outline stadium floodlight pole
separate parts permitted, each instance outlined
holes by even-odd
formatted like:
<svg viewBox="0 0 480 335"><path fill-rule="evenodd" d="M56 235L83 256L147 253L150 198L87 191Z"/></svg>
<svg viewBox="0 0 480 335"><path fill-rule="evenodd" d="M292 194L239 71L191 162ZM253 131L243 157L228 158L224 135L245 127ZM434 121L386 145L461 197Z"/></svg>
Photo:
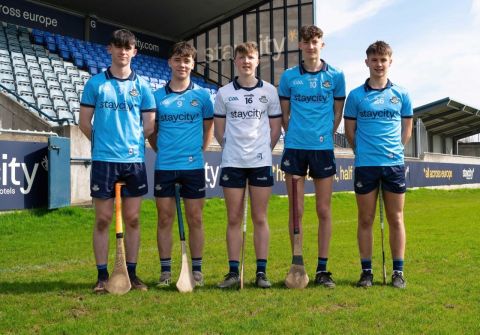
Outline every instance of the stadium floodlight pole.
<svg viewBox="0 0 480 335"><path fill-rule="evenodd" d="M106 290L110 293L118 295L122 295L128 292L131 288L131 284L126 265L125 251L123 235L122 210L121 199L121 187L126 184L123 182L117 182L115 185L115 205L116 227L116 249L115 262L113 272L106 284Z"/></svg>
<svg viewBox="0 0 480 335"><path fill-rule="evenodd" d="M292 262L291 267L289 271L285 280L285 285L289 288L298 288L303 289L308 285L309 279L304 267L302 248L302 243L300 239L300 233L298 213L297 185L299 179L292 175L292 198L293 208L292 212L293 218L293 230L294 234L293 251Z"/></svg>
<svg viewBox="0 0 480 335"><path fill-rule="evenodd" d="M379 211L381 230L381 244L382 250L383 280L383 285L386 285L386 267L385 258L384 237L384 214L383 189L380 183L379 190Z"/></svg>
<svg viewBox="0 0 480 335"><path fill-rule="evenodd" d="M244 274L245 252L246 235L247 227L248 205L248 181L247 179L247 184L245 188L244 201L244 208L243 223L242 228L243 232L242 237L242 247L241 258L240 279L240 289L243 289L244 283Z"/></svg>
<svg viewBox="0 0 480 335"><path fill-rule="evenodd" d="M175 194L176 206L181 246L182 262L180 274L176 284L178 291L182 293L192 292L195 286L195 283L191 269L189 266L186 247L185 234L183 220L181 205L180 196L180 184L176 183L175 186Z"/></svg>

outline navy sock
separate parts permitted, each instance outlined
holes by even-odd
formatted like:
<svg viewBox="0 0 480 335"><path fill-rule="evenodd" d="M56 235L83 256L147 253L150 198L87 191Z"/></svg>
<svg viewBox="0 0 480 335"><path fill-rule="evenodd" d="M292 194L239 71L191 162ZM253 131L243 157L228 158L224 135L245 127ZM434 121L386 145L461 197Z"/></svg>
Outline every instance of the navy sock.
<svg viewBox="0 0 480 335"><path fill-rule="evenodd" d="M265 274L266 274L266 270L267 260L265 259L257 259L256 262L257 267L256 272L257 274L261 272Z"/></svg>
<svg viewBox="0 0 480 335"><path fill-rule="evenodd" d="M130 279L135 279L136 277L136 269L137 263L126 262L127 269L128 273Z"/></svg>
<svg viewBox="0 0 480 335"><path fill-rule="evenodd" d="M171 272L171 258L160 258L161 270L161 272Z"/></svg>
<svg viewBox="0 0 480 335"><path fill-rule="evenodd" d="M318 257L318 263L316 272L326 272L327 265L328 259L329 258L324 258Z"/></svg>
<svg viewBox="0 0 480 335"><path fill-rule="evenodd" d="M361 259L361 264L362 270L363 272L367 272L372 273L372 263L371 259Z"/></svg>
<svg viewBox="0 0 480 335"><path fill-rule="evenodd" d="M229 260L229 272L233 272L234 273L239 274L239 261L233 260Z"/></svg>
<svg viewBox="0 0 480 335"><path fill-rule="evenodd" d="M393 271L396 272L403 272L404 264L404 260L402 259L393 259Z"/></svg>
<svg viewBox="0 0 480 335"><path fill-rule="evenodd" d="M202 257L194 258L192 256L191 262L192 260L192 271L196 271L201 272L202 270Z"/></svg>
<svg viewBox="0 0 480 335"><path fill-rule="evenodd" d="M107 264L97 264L96 267L97 267L98 275L98 280L107 280L109 276L109 274L107 268Z"/></svg>

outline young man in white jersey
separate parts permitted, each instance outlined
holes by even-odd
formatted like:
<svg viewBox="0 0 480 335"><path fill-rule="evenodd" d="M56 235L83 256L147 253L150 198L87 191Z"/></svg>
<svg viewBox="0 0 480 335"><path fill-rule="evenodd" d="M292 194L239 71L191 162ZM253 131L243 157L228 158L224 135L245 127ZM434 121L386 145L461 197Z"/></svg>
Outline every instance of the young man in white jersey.
<svg viewBox="0 0 480 335"><path fill-rule="evenodd" d="M315 284L331 288L336 287L331 275L327 270L327 265L332 228L331 205L331 197L333 189L333 176L336 172L334 152L334 135L341 120L345 98L345 81L343 73L320 58L321 51L324 46L322 30L315 25L301 27L299 46L302 52L303 62L299 65L288 69L284 72L280 81L279 90L280 101L283 114L283 125L285 132L285 149L282 159L281 168L285 173L286 184L289 198L289 230L293 251L293 204L292 179L297 179L297 210L300 226L300 240L303 239L302 219L304 208L304 185L307 172L314 182L316 201L316 212L319 220L318 237L318 260L315 280Z"/></svg>
<svg viewBox="0 0 480 335"><path fill-rule="evenodd" d="M393 262L392 285L397 288L406 288L406 283L403 274L406 235L403 215L406 187L404 160L404 146L411 137L413 112L411 100L406 90L390 81L388 77L388 71L392 62L392 48L384 41L377 41L369 46L366 51L367 58L365 62L371 74L364 84L351 91L348 96L345 109L345 130L347 138L355 153L355 169L354 182L358 211L358 225L357 234L362 271L357 287L369 287L373 285L372 257L373 241L373 225L375 216L377 199L381 190L389 228L389 239Z"/></svg>
<svg viewBox="0 0 480 335"><path fill-rule="evenodd" d="M169 286L171 282L172 227L176 212L175 191L175 184L181 184L180 195L184 200L186 219L189 229L189 243L192 262L192 272L197 286L202 286L204 282L202 270L202 263L204 240L203 221L202 214L205 196L205 177L203 153L207 148L212 137L213 117L213 105L209 94L206 89L196 85L190 80L190 75L193 68L196 52L195 48L186 42L182 41L173 45L169 53L168 63L172 71L171 80L163 87L157 90L154 95L157 106L157 116L155 133L148 140L156 153L154 191L158 214L157 240L161 269L161 273L158 287Z"/></svg>
<svg viewBox="0 0 480 335"><path fill-rule="evenodd" d="M222 157L220 183L223 188L226 204L228 221L226 238L229 263L229 271L223 282L218 284L218 288L237 288L240 282L239 273L239 260L242 243L242 235L241 226L244 213L244 204L245 190L248 181L248 189L251 201L251 214L254 230L254 243L257 261L256 279L255 284L261 288L270 288L271 284L266 275L266 271L269 243L269 230L267 218L268 203L273 184L272 165L272 151L279 139L281 128L281 113L278 96L274 86L256 77L256 70L259 64L259 53L255 43L247 42L236 46L234 53L234 62L238 75L233 81L219 90L217 94L215 104L214 122L215 137L223 148Z"/></svg>
<svg viewBox="0 0 480 335"><path fill-rule="evenodd" d="M79 127L92 144L92 165L90 186L96 214L93 238L93 245L98 274L98 279L94 289L94 293L106 293L105 286L109 275L107 270L108 256L109 227L112 219L114 199L114 186L117 181L123 181L127 184L122 189L122 212L125 225L126 262L132 288L146 291L147 287L136 275L136 268L140 239L139 215L142 196L148 191L144 154L145 139L154 131L155 105L152 93L148 83L136 75L130 66L132 58L136 55L135 37L131 32L122 29L114 32L107 50L111 55L111 66L104 72L93 76L86 84L81 103Z"/></svg>

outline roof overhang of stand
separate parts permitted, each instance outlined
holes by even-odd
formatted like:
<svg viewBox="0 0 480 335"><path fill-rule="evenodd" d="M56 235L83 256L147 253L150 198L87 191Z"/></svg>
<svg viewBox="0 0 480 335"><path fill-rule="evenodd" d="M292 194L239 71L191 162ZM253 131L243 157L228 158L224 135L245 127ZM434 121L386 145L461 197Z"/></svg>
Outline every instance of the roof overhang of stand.
<svg viewBox="0 0 480 335"><path fill-rule="evenodd" d="M220 22L230 17L265 1L261 0L171 0L138 0L134 1L124 0L84 0L80 1L70 0L40 0L35 2L83 15L96 16L99 20L125 27L151 35L175 41L188 38L193 35L202 31L212 25Z"/></svg>
<svg viewBox="0 0 480 335"><path fill-rule="evenodd" d="M419 117L429 133L433 135L437 135L459 139L480 133L480 110L451 99L449 97L415 108L414 109L414 121Z"/></svg>

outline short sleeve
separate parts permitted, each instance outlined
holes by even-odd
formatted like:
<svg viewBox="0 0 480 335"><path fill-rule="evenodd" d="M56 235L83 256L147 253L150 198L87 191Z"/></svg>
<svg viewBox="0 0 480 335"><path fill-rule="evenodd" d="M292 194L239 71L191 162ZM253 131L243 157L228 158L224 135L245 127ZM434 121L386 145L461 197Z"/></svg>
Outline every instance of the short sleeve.
<svg viewBox="0 0 480 335"><path fill-rule="evenodd" d="M142 93L141 111L144 112L150 112L155 111L156 107L156 105L154 97L151 89L149 85L144 83L142 85Z"/></svg>
<svg viewBox="0 0 480 335"><path fill-rule="evenodd" d="M217 93L215 100L214 111L214 116L217 117L221 117L225 118L226 116L226 110L224 102L222 96L222 90L220 89Z"/></svg>
<svg viewBox="0 0 480 335"><path fill-rule="evenodd" d="M278 94L280 98L289 100L291 95L291 90L289 86L288 72L286 70L282 75L280 81L278 89Z"/></svg>
<svg viewBox="0 0 480 335"><path fill-rule="evenodd" d="M214 113L213 109L213 105L210 94L205 90L203 90L204 96L203 101L204 99L203 106L203 119L207 120L213 118L213 113Z"/></svg>
<svg viewBox="0 0 480 335"><path fill-rule="evenodd" d="M84 88L81 99L81 105L83 106L90 107L94 107L96 106L97 94L96 86L94 82L93 78L92 78L87 81L87 82Z"/></svg>
<svg viewBox="0 0 480 335"><path fill-rule="evenodd" d="M345 99L346 95L346 86L344 73L341 71L337 73L335 86L334 91L334 99Z"/></svg>
<svg viewBox="0 0 480 335"><path fill-rule="evenodd" d="M282 112L280 106L279 97L277 92L273 85L269 95L270 97L270 102L268 108L268 116L271 118L279 117L282 116Z"/></svg>
<svg viewBox="0 0 480 335"><path fill-rule="evenodd" d="M406 91L403 96L402 102L401 117L404 118L409 118L413 117L413 112L412 103L409 95Z"/></svg>
<svg viewBox="0 0 480 335"><path fill-rule="evenodd" d="M350 92L346 100L344 111L344 119L356 120L358 111L357 110L357 105L355 101L356 100L354 96L353 92Z"/></svg>

